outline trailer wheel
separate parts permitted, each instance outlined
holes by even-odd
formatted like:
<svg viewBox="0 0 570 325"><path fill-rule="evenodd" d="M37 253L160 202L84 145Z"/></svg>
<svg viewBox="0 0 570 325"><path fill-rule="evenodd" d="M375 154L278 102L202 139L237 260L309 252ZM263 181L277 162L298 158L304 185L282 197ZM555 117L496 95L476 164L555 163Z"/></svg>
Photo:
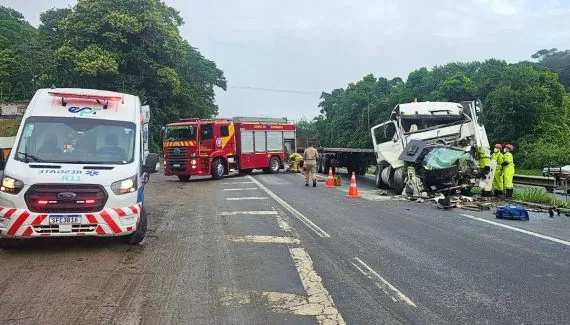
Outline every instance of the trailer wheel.
<svg viewBox="0 0 570 325"><path fill-rule="evenodd" d="M131 234L125 236L121 236L121 239L126 243L132 245L136 245L140 243L145 238L147 229L147 218L145 210L143 206L141 209L141 213L139 223L136 230Z"/></svg>
<svg viewBox="0 0 570 325"><path fill-rule="evenodd" d="M212 165L212 175L213 179L217 180L222 178L225 173L225 167L221 159L217 158L218 159L215 159Z"/></svg>
<svg viewBox="0 0 570 325"><path fill-rule="evenodd" d="M179 181L184 182L188 182L191 176L189 175L178 175L178 177Z"/></svg>

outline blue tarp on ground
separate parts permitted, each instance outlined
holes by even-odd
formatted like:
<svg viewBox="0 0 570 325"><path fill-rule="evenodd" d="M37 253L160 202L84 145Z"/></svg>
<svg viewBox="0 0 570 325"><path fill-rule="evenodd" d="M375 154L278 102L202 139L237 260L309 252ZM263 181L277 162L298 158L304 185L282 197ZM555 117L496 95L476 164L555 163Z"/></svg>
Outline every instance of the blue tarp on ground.
<svg viewBox="0 0 570 325"><path fill-rule="evenodd" d="M501 219L528 221L529 219L529 215L527 211L524 207L520 206L504 206L502 207L498 207L495 212L496 218Z"/></svg>

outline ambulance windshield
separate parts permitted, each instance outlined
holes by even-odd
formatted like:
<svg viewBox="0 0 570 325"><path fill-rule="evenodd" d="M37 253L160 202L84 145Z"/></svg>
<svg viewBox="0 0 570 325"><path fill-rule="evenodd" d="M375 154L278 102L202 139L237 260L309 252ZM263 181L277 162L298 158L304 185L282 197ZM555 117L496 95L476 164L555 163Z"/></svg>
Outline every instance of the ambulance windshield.
<svg viewBox="0 0 570 325"><path fill-rule="evenodd" d="M166 128L165 141L188 140L196 140L196 129L197 129L196 125L182 125L180 126L170 126Z"/></svg>
<svg viewBox="0 0 570 325"><path fill-rule="evenodd" d="M88 164L125 164L130 163L134 160L135 136L135 124L130 122L107 120L58 117L31 117L26 120L15 158L20 161L29 162L42 162Z"/></svg>

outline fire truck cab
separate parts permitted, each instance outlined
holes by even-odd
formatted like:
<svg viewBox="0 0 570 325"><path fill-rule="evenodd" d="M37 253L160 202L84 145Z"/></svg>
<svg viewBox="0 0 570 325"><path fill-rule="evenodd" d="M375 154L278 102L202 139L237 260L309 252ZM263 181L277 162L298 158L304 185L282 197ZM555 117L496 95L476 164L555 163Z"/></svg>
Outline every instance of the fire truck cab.
<svg viewBox="0 0 570 325"><path fill-rule="evenodd" d="M162 130L163 142L164 170L165 176L177 176L180 181L188 181L191 176L211 176L215 179L219 179L233 170L243 173L250 173L254 169L262 169L266 173L276 173L283 167L288 155L295 152L296 125L284 119L235 117L231 119L209 119L185 118L177 122L169 124Z"/></svg>

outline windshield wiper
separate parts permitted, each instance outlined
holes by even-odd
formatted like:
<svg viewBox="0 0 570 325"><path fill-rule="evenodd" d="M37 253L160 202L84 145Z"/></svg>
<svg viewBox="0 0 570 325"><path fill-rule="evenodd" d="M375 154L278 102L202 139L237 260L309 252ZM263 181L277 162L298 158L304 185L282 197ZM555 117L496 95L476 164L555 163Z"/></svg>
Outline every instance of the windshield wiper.
<svg viewBox="0 0 570 325"><path fill-rule="evenodd" d="M26 152L18 152L18 154L23 155L24 155L25 159L24 161L25 163L29 163L29 159L27 158L32 158L34 161L39 162L44 162L46 161L42 159L37 157L37 156L30 154L29 154Z"/></svg>

